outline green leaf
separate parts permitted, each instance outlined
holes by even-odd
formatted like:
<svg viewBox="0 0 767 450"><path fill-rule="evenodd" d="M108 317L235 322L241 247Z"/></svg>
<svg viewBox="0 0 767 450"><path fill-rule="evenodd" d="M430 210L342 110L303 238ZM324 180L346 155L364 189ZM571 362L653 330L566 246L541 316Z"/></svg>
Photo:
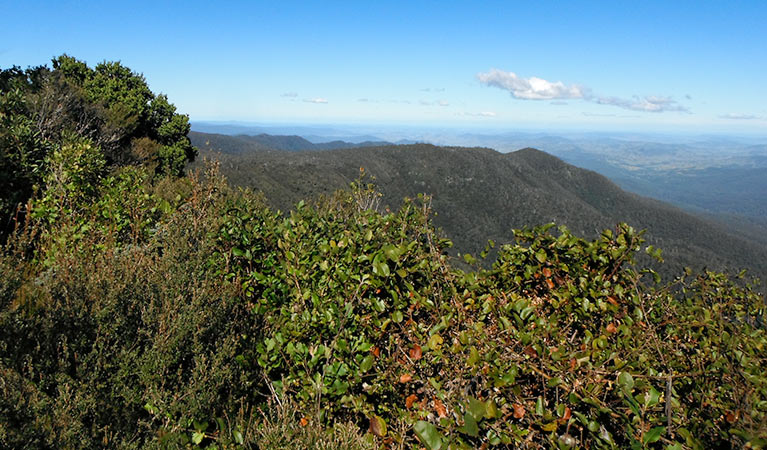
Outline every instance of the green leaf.
<svg viewBox="0 0 767 450"><path fill-rule="evenodd" d="M486 409L487 407L485 402L472 397L469 402L467 409L467 413L471 415L478 422L486 413Z"/></svg>
<svg viewBox="0 0 767 450"><path fill-rule="evenodd" d="M649 391L645 393L645 399L644 404L646 408L654 406L659 402L660 394L654 387L651 387Z"/></svg>
<svg viewBox="0 0 767 450"><path fill-rule="evenodd" d="M374 358L373 355L368 354L362 361L360 365L360 370L364 373L368 371L372 368L374 362Z"/></svg>
<svg viewBox="0 0 767 450"><path fill-rule="evenodd" d="M617 381L618 385L623 389L626 394L630 394L630 393L634 386L634 380L631 374L627 372L621 372L618 376Z"/></svg>
<svg viewBox="0 0 767 450"><path fill-rule="evenodd" d="M659 426L660 427L655 427L650 430L644 434L643 439L644 444L650 444L658 441L663 433L665 433L666 429L665 427Z"/></svg>
<svg viewBox="0 0 767 450"><path fill-rule="evenodd" d="M435 425L425 421L419 421L414 424L414 430L418 438L425 447L429 450L440 450L443 444L443 438L441 434L438 430Z"/></svg>
<svg viewBox="0 0 767 450"><path fill-rule="evenodd" d="M479 428L476 420L471 413L467 412L464 416L464 424L459 430L463 433L473 437L477 437L479 433Z"/></svg>
<svg viewBox="0 0 767 450"><path fill-rule="evenodd" d="M197 445L201 443L205 436L205 434L200 432L194 432L192 435L192 442Z"/></svg>

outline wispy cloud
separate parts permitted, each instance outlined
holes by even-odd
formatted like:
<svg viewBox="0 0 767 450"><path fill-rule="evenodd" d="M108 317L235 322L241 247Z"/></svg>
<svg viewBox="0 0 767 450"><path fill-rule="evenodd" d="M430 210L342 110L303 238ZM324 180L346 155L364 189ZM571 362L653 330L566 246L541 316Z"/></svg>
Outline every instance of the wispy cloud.
<svg viewBox="0 0 767 450"><path fill-rule="evenodd" d="M420 91L425 92L444 92L445 90L445 88L422 88L424 89L420 89Z"/></svg>
<svg viewBox="0 0 767 450"><path fill-rule="evenodd" d="M507 72L496 69L493 69L486 73L481 73L477 75L480 82L486 85L509 91L514 98L529 100L577 99L583 98L587 95L582 87L575 85L566 85L560 81L552 82L536 77L524 78L518 77L514 72Z"/></svg>
<svg viewBox="0 0 767 450"><path fill-rule="evenodd" d="M478 79L484 85L508 91L513 98L524 100L554 100L550 103L558 105L567 103L562 100L582 100L604 105L610 105L634 111L651 112L664 112L669 111L690 112L687 108L669 96L634 96L630 98L624 98L612 96L603 96L594 94L590 88L575 84L568 85L560 81L553 82L537 77L522 78L512 72L507 72L492 68L489 72L476 74Z"/></svg>
<svg viewBox="0 0 767 450"><path fill-rule="evenodd" d="M295 98L298 97L298 93L294 92L286 92L282 94L281 93L281 97L291 98Z"/></svg>
<svg viewBox="0 0 767 450"><path fill-rule="evenodd" d="M689 112L689 110L670 97L660 96L647 96L643 97L635 96L629 99L614 97L596 97L587 99L598 104L611 105L634 111L653 112L678 111L683 112Z"/></svg>
<svg viewBox="0 0 767 450"><path fill-rule="evenodd" d="M481 112L475 112L477 113L470 112L466 112L462 114L466 116L479 117L483 117L490 118L495 117L498 115L494 112L490 111L483 111Z"/></svg>
<svg viewBox="0 0 767 450"><path fill-rule="evenodd" d="M641 116L635 115L622 115L610 113L600 113L582 112L582 115L588 117L604 117L627 118L637 118Z"/></svg>
<svg viewBox="0 0 767 450"><path fill-rule="evenodd" d="M431 101L427 100L419 100L419 104L423 106L441 106L445 107L450 105L450 103L446 100Z"/></svg>
<svg viewBox="0 0 767 450"><path fill-rule="evenodd" d="M324 98L317 97L317 98L304 99L303 101L305 102L319 104L327 104L328 102L328 100Z"/></svg>
<svg viewBox="0 0 767 450"><path fill-rule="evenodd" d="M754 120L761 119L761 117L756 115L749 114L731 113L727 113L729 114L724 114L719 116L719 118L725 119L738 120Z"/></svg>

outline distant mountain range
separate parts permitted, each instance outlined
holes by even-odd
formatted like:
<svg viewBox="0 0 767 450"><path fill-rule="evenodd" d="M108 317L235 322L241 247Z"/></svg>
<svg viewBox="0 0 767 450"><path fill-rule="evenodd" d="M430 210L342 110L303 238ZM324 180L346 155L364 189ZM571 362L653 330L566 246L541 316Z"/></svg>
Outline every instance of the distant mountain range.
<svg viewBox="0 0 767 450"><path fill-rule="evenodd" d="M566 225L577 234L592 237L619 222L626 222L638 229L647 229L648 242L665 250L665 273L678 273L682 267L728 269L749 268L755 274L763 275L767 268L767 246L716 223L690 214L668 204L624 191L605 177L589 170L580 169L544 152L529 148L505 154L486 148L440 147L426 144L410 145L387 145L304 152L270 150L265 142L277 142L276 146L310 150L317 147L293 146L286 143L299 141L284 136L267 138L196 134L191 137L203 155L220 159L224 174L235 184L263 191L274 207L289 210L297 201L345 187L358 176L361 166L374 177L387 205L397 206L402 198L424 193L433 195L433 208L436 212L435 223L455 242L455 252L478 253L489 238L501 243L513 240L512 229L552 222Z"/></svg>

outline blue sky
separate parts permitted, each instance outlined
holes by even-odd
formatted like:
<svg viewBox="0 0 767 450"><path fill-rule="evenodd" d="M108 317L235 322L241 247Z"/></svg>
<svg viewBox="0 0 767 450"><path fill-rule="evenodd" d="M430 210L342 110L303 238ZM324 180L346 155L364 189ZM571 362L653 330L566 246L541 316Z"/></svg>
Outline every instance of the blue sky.
<svg viewBox="0 0 767 450"><path fill-rule="evenodd" d="M105 60L119 60L146 77L153 91L166 93L179 109L196 120L302 123L398 124L515 129L558 129L767 133L767 2L763 1L455 2L361 2L221 2L199 1L171 2L1 1L0 6L0 67L47 64L53 56L66 53L93 64Z"/></svg>

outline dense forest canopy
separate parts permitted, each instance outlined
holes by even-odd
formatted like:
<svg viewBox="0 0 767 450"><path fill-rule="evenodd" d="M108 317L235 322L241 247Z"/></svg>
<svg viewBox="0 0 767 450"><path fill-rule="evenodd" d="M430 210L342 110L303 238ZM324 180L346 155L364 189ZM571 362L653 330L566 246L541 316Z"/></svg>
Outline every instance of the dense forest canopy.
<svg viewBox="0 0 767 450"><path fill-rule="evenodd" d="M426 448L430 450L481 448L762 448L767 445L767 373L764 298L746 278L708 271L688 271L668 284L657 283L654 271L635 262L638 254L661 257L631 225L619 224L588 240L551 225L519 229L484 269L476 261L488 253L465 257L471 271L455 267L446 253L453 243L433 227L429 197L408 198L392 210L381 207L381 195L362 173L347 189L297 204L285 215L271 210L262 194L230 186L214 162L184 175L184 165L196 154L188 139L189 123L162 95L153 95L143 78L118 63L102 63L93 68L67 55L54 59L53 68L5 69L1 71L0 132L4 242L0 250L0 444L3 448Z"/></svg>
<svg viewBox="0 0 767 450"><path fill-rule="evenodd" d="M182 175L185 162L193 160L196 153L187 136L190 128L187 116L178 113L166 96L153 94L143 77L117 62L103 62L90 69L85 63L63 54L52 61L52 67L40 66L24 70L14 67L0 70L0 226L7 233L16 209L30 198L35 189L44 189L46 175L54 168L57 152L68 146L80 149L77 157L88 163L84 169L98 176L119 166L142 165L159 174ZM103 164L96 164L94 159L103 160Z"/></svg>

